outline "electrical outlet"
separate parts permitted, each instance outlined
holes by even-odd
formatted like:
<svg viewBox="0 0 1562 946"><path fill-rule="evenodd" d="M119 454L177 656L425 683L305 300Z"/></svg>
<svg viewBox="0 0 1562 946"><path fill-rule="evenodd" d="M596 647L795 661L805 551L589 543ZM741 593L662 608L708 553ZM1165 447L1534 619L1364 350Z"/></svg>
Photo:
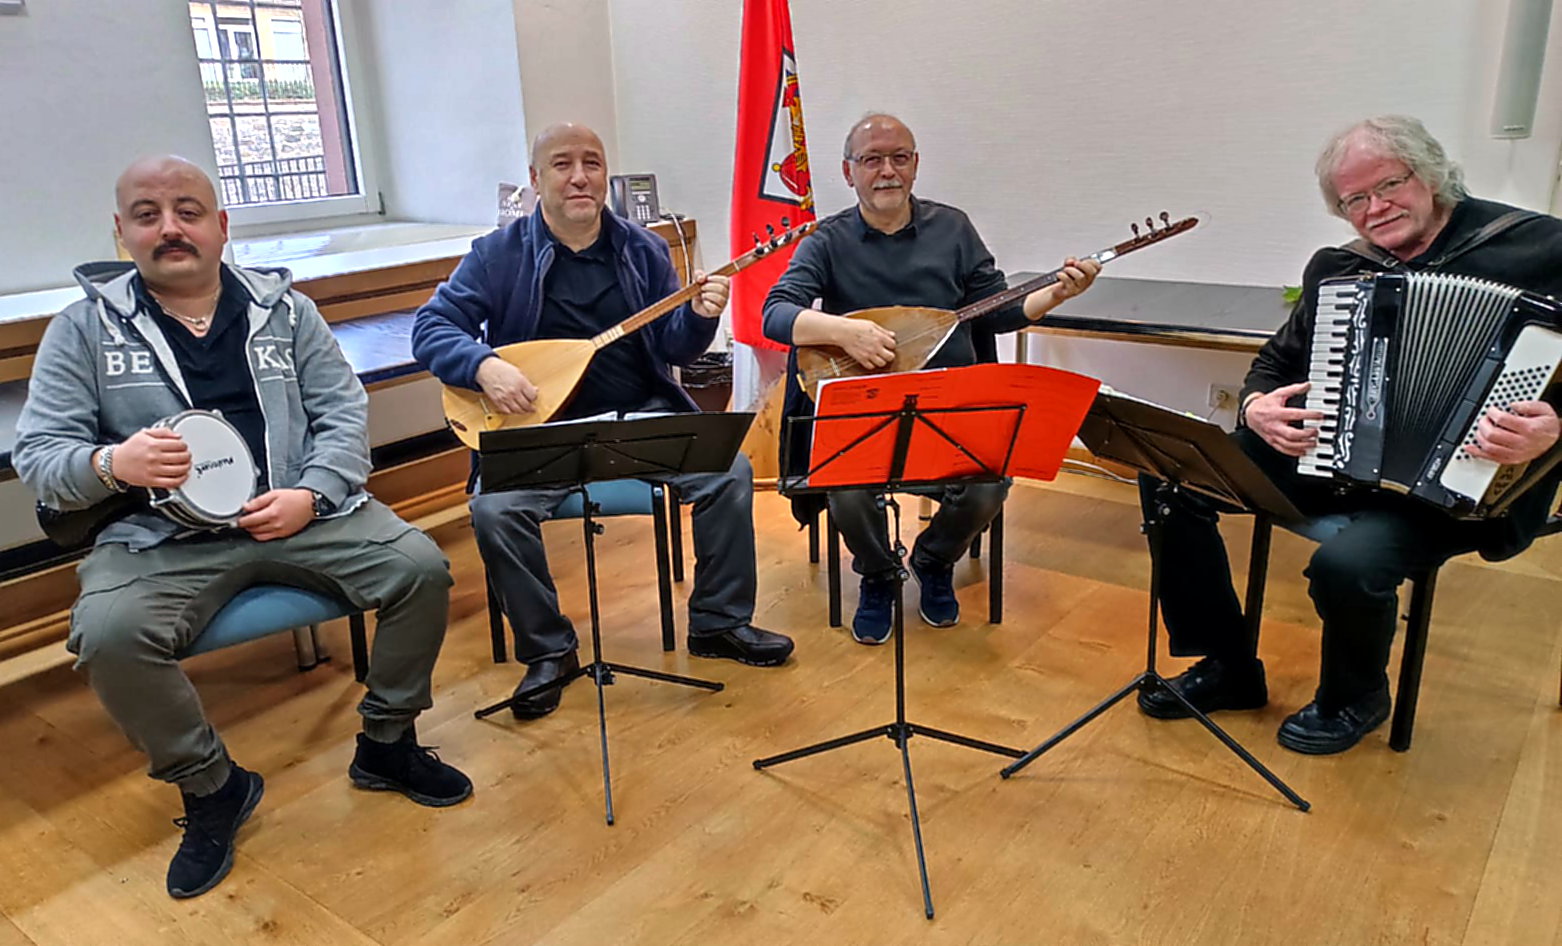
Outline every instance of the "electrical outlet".
<svg viewBox="0 0 1562 946"><path fill-rule="evenodd" d="M1240 387L1235 384L1211 384L1208 393L1207 406L1216 409L1233 409L1237 406Z"/></svg>

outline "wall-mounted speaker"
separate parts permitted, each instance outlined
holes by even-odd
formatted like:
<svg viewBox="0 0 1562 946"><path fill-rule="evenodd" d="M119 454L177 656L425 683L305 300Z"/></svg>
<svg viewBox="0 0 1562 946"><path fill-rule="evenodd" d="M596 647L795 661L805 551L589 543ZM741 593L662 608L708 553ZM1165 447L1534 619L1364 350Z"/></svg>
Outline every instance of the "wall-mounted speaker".
<svg viewBox="0 0 1562 946"><path fill-rule="evenodd" d="M1507 25L1492 117L1491 133L1493 137L1510 139L1530 137L1533 126L1552 10L1552 0L1510 0Z"/></svg>

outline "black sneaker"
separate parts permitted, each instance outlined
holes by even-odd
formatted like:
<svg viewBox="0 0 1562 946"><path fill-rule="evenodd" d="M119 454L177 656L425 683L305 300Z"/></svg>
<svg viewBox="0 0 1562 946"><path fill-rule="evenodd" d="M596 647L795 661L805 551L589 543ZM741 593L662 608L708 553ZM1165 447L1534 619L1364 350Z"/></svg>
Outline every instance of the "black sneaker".
<svg viewBox="0 0 1562 946"><path fill-rule="evenodd" d="M1321 709L1315 700L1282 722L1277 737L1279 744L1296 752L1313 755L1333 754L1349 749L1389 718L1392 700L1386 686L1332 712Z"/></svg>
<svg viewBox="0 0 1562 946"><path fill-rule="evenodd" d="M173 822L184 830L183 838L169 866L167 877L167 889L170 896L179 899L195 897L212 889L227 875L233 865L236 834L240 826L248 819L263 795L264 782L261 776L233 764L228 779L217 792L206 796L183 795L186 815Z"/></svg>
<svg viewBox="0 0 1562 946"><path fill-rule="evenodd" d="M400 792L415 802L429 807L445 807L457 804L470 796L474 790L470 779L454 767L440 760L433 748L418 745L414 728L410 727L395 743L380 743L359 732L357 738L357 750L348 772L355 787L371 790Z"/></svg>
<svg viewBox="0 0 1562 946"><path fill-rule="evenodd" d="M1204 714L1225 710L1246 710L1262 708L1267 702L1267 689L1262 662L1254 658L1245 665L1229 664L1213 657L1206 657L1167 682ZM1180 700L1160 686L1150 690L1141 690L1136 700L1143 714L1160 719L1181 719L1193 716Z"/></svg>

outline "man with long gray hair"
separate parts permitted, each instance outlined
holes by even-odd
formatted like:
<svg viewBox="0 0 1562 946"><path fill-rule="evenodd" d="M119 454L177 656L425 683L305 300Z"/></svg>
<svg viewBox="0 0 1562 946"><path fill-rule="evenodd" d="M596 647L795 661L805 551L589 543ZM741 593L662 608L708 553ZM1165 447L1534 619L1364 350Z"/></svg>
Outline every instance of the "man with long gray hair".
<svg viewBox="0 0 1562 946"><path fill-rule="evenodd" d="M1556 492L1556 474L1523 496L1505 515L1487 521L1461 521L1426 503L1383 490L1339 493L1329 480L1297 474L1297 460L1318 442L1318 429L1303 424L1324 414L1303 408L1310 370L1313 328L1320 281L1367 272L1435 272L1479 277L1541 294L1562 295L1562 220L1468 196L1461 172L1418 120L1387 115L1360 122L1331 138L1315 167L1326 209L1350 223L1359 239L1315 252L1304 273L1302 297L1289 319L1259 352L1245 380L1235 439L1306 515L1345 514L1349 524L1320 544L1305 572L1323 627L1320 679L1314 700L1284 720L1277 737L1283 746L1306 754L1330 754L1348 749L1387 719L1390 705L1386 670L1396 622L1397 589L1408 575L1472 550L1491 560L1511 557L1526 548L1547 516ZM1201 711L1257 709L1268 702L1264 670L1231 582L1226 550L1216 527L1217 513L1209 503L1158 489L1163 484L1147 479L1141 484L1144 502L1170 505L1162 535L1162 600L1173 655L1204 657L1171 683ZM1470 454L1505 465L1531 461L1558 444L1559 420L1553 407L1537 399L1492 408L1480 422ZM1189 715L1172 694L1156 689L1138 697L1143 713L1163 720Z"/></svg>

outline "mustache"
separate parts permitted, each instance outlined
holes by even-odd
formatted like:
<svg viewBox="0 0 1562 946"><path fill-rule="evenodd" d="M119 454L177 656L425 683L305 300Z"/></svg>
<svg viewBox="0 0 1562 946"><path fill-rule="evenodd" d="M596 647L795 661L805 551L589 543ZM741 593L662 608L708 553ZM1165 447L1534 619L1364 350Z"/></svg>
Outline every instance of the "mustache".
<svg viewBox="0 0 1562 946"><path fill-rule="evenodd" d="M160 244L154 251L153 258L157 259L169 252L176 251L183 251L199 258L199 250L191 244L180 240L175 240Z"/></svg>
<svg viewBox="0 0 1562 946"><path fill-rule="evenodd" d="M900 189L904 186L898 181L882 181L873 183L872 190L896 189Z"/></svg>

